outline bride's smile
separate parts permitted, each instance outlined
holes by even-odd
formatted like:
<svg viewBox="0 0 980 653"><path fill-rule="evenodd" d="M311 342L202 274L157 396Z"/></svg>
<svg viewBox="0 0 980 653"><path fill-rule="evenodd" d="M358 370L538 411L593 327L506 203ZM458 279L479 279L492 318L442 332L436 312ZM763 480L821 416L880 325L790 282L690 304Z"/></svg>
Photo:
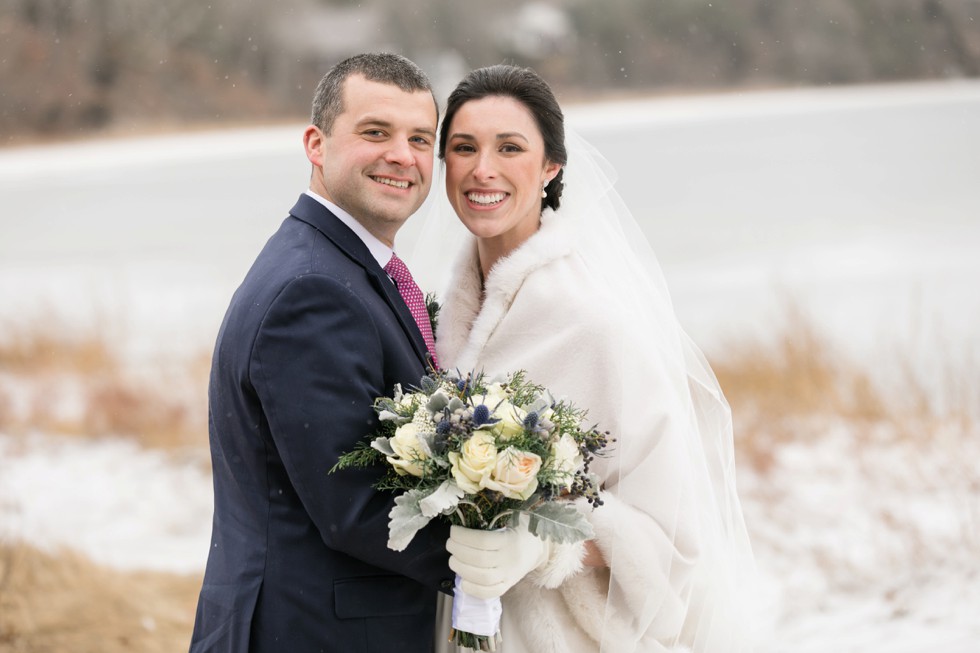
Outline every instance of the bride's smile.
<svg viewBox="0 0 980 653"><path fill-rule="evenodd" d="M505 192L479 191L472 191L465 194L470 203L474 205L478 208L486 207L495 208L509 195Z"/></svg>

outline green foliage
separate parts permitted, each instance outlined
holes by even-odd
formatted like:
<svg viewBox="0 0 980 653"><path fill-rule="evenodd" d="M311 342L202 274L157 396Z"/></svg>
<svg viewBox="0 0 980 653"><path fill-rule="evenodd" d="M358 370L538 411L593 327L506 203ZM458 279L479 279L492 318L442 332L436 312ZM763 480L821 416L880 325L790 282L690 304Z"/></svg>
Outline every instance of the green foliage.
<svg viewBox="0 0 980 653"><path fill-rule="evenodd" d="M398 521L399 543L405 545L406 524L413 527L423 522L417 516L445 516L451 523L477 529L496 528L514 519L519 512L536 513L550 504L582 496L595 506L601 505L595 480L587 471L592 456L606 445L605 435L582 424L586 412L565 401L555 402L543 386L533 383L522 370L501 378L488 379L482 372L461 377L449 371L435 371L422 378L417 387L404 392L398 386L393 396L378 398L373 405L382 423L377 433L341 458L333 470L381 463L384 471L376 483L378 489L395 491L414 498L413 510L403 500L391 519ZM463 492L464 480L456 466L465 456L466 445L479 432L483 445L492 447L491 457L477 492ZM544 508L542 535L562 542L581 535L581 523L569 513ZM516 471L522 462L533 472L519 476L518 487L496 477L498 466ZM567 524L570 530L561 536L557 532ZM425 509L414 504L424 501Z"/></svg>
<svg viewBox="0 0 980 653"><path fill-rule="evenodd" d="M426 309L433 334L435 334L437 330L439 313L441 309L441 305L437 300L435 293L428 293L425 298Z"/></svg>
<svg viewBox="0 0 980 653"><path fill-rule="evenodd" d="M545 391L544 387L528 380L524 370L518 370L512 377L507 386L512 390L513 394L512 403L518 406L526 406L532 402Z"/></svg>
<svg viewBox="0 0 980 653"><path fill-rule="evenodd" d="M354 449L341 455L338 460L329 471L330 474L347 469L368 467L384 461L384 457L382 453L371 447L370 442L362 441L356 444Z"/></svg>

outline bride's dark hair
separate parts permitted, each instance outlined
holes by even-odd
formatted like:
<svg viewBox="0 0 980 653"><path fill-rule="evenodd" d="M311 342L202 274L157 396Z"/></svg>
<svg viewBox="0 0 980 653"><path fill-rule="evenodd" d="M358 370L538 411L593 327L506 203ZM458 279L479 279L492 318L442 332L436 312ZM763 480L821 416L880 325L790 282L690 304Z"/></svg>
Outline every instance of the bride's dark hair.
<svg viewBox="0 0 980 653"><path fill-rule="evenodd" d="M444 160L447 135L450 124L459 108L467 102L491 96L510 97L524 105L531 113L543 138L546 158L563 166L546 188L547 195L542 200L542 210L547 207L558 209L563 188L562 180L567 157L565 142L564 117L560 107L548 84L531 69L501 64L477 69L466 75L449 96L445 116L440 129L439 158Z"/></svg>

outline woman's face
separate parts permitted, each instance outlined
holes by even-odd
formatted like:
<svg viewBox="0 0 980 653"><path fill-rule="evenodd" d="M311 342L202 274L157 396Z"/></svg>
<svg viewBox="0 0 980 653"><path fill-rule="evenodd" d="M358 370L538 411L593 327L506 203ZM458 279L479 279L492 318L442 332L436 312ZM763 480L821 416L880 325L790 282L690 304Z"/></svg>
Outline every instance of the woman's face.
<svg viewBox="0 0 980 653"><path fill-rule="evenodd" d="M502 251L509 252L521 244L536 231L539 225L543 186L558 173L560 166L547 160L544 151L544 141L530 111L521 103L510 97L492 96L467 102L458 109L449 126L445 154L447 195L460 220L475 235L482 240L491 242Z"/></svg>

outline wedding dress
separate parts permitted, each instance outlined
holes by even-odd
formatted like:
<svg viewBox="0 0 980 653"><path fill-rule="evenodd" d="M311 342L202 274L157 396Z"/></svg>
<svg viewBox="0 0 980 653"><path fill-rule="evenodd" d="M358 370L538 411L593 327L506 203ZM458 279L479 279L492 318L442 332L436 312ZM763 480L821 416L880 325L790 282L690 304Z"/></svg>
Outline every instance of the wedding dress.
<svg viewBox="0 0 980 653"><path fill-rule="evenodd" d="M554 565L547 578L527 577L503 596L502 653L540 653L692 651L734 653L752 650L755 596L754 563L735 487L731 413L717 382L702 355L677 322L663 278L651 248L614 190L605 160L583 140L570 135L562 208L543 212L540 229L481 279L475 239L466 235L450 274L435 271L459 228L447 220L445 200L433 203L411 265L429 286L443 288L436 347L442 366L496 374L525 369L530 379L589 411L588 418L615 439L608 453L592 465L602 480L604 504L588 514L608 568L586 568L570 564ZM437 632L437 641L449 651L446 632Z"/></svg>

